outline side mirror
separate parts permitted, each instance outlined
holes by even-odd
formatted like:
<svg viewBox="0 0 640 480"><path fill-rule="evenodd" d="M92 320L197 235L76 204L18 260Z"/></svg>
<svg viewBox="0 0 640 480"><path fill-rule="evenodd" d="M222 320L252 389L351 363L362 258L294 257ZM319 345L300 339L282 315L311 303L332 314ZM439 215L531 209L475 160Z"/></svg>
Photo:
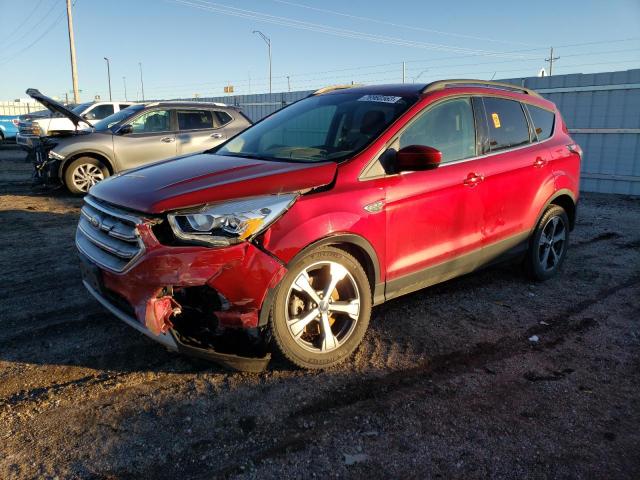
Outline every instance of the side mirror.
<svg viewBox="0 0 640 480"><path fill-rule="evenodd" d="M434 169L438 167L442 159L442 153L438 150L432 147L420 145L409 145L399 150L396 154L395 168L397 172L406 171L417 171Z"/></svg>
<svg viewBox="0 0 640 480"><path fill-rule="evenodd" d="M130 124L126 124L122 126L115 132L115 133L119 135L124 135L129 134L133 132L133 126Z"/></svg>

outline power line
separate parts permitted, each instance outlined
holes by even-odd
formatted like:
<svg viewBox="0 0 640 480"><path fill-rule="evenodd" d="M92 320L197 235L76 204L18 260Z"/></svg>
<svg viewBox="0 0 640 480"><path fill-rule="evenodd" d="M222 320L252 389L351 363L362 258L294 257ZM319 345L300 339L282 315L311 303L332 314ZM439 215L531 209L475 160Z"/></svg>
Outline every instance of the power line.
<svg viewBox="0 0 640 480"><path fill-rule="evenodd" d="M23 39L27 38L34 32L38 31L40 26L44 21L49 19L51 15L55 8L59 6L60 0L52 2L51 7L36 23L32 25L30 29L25 30L22 34L18 35L16 38L4 45L3 46L3 50L10 46L16 43L20 43Z"/></svg>
<svg viewBox="0 0 640 480"><path fill-rule="evenodd" d="M12 52L12 55L4 59L5 60L0 59L0 65L5 64L25 51L29 49L38 43L42 39L54 28L58 25L65 15L65 11L62 11L49 26L35 39L30 43L24 47Z"/></svg>
<svg viewBox="0 0 640 480"><path fill-rule="evenodd" d="M288 75L298 82L301 77L313 76L318 80L318 75L327 74L334 74L330 77L319 77L319 79L327 79L336 78L342 72L349 72L354 71L361 72L366 69L395 66L400 68L402 61L379 64L358 66L346 68L308 72L292 73ZM210 81L208 82L200 82L173 84L169 84L147 87L147 89L157 93L163 91L174 90L178 87L191 88L211 88L225 86L217 81ZM460 67L480 65L495 65L509 63L528 63L532 60L494 60L486 62L471 62L444 65L442 66L448 69ZM565 57L573 57L597 55L635 51L639 51L640 49L624 49L596 52L587 52L565 55ZM438 63L432 60L414 60L405 63L421 64L428 63L430 67ZM236 86L248 84L244 80L230 82ZM253 77L254 84L269 77ZM273 76L273 79L286 79L287 75L281 75L279 76ZM446 60L454 59L459 57L447 57ZM542 62L542 58L536 60ZM391 70L384 70L385 73Z"/></svg>
<svg viewBox="0 0 640 480"><path fill-rule="evenodd" d="M11 33L6 36L5 39L9 39L10 38L24 26L39 9L44 0L40 0L36 5L34 9L25 17L23 21L19 23L17 27L12 30Z"/></svg>
<svg viewBox="0 0 640 480"><path fill-rule="evenodd" d="M216 3L203 0L173 0L175 3L208 11L275 24L287 27L322 33L347 38L359 39L376 43L424 49L447 51L464 54L473 53L486 56L513 56L527 59L528 55L514 55L504 52L472 49L441 44L418 42L397 38L338 28L320 24L297 20L286 17L276 16Z"/></svg>
<svg viewBox="0 0 640 480"><path fill-rule="evenodd" d="M400 24L368 17L348 14L341 12L283 0L271 0L273 1L282 4L324 13L330 14L362 21L372 22L374 23L412 30L438 34L461 38L491 42L506 44L514 44L528 46L538 46L536 45L521 42L507 41L488 38L455 33L403 24Z"/></svg>

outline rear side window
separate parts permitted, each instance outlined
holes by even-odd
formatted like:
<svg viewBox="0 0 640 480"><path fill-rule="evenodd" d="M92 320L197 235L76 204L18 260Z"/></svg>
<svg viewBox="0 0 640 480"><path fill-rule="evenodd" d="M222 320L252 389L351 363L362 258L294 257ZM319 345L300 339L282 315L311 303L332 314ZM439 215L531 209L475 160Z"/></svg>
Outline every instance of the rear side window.
<svg viewBox="0 0 640 480"><path fill-rule="evenodd" d="M529 111L538 140L543 140L552 136L555 119L555 114L552 112L529 104L527 107Z"/></svg>
<svg viewBox="0 0 640 480"><path fill-rule="evenodd" d="M232 121L233 120L231 116L226 112L222 111L216 111L214 112L218 120L219 126L222 126Z"/></svg>
<svg viewBox="0 0 640 480"><path fill-rule="evenodd" d="M178 126L179 130L183 131L187 130L208 129L216 128L215 127L213 116L211 111L203 110L184 110L182 111L178 110L177 112Z"/></svg>
<svg viewBox="0 0 640 480"><path fill-rule="evenodd" d="M491 151L496 151L526 144L530 142L529 127L522 106L518 101L491 97L485 97L484 101L489 131L489 142Z"/></svg>
<svg viewBox="0 0 640 480"><path fill-rule="evenodd" d="M104 105L99 105L90 110L87 115L87 118L91 119L100 120L106 118L114 113L114 108L112 104L102 104Z"/></svg>
<svg viewBox="0 0 640 480"><path fill-rule="evenodd" d="M123 110L129 107L131 105L127 104L120 104L119 107L120 110Z"/></svg>
<svg viewBox="0 0 640 480"><path fill-rule="evenodd" d="M411 145L422 145L432 147L442 151L442 164L475 156L476 148L476 142L473 112L469 98L460 98L442 102L422 113L402 134L399 140L401 148Z"/></svg>

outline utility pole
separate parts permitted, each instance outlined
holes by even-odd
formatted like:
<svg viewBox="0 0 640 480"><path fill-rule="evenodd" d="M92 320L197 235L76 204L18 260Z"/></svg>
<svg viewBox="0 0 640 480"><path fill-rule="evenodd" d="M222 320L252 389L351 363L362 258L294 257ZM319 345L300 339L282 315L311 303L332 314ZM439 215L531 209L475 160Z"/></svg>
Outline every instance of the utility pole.
<svg viewBox="0 0 640 480"><path fill-rule="evenodd" d="M123 76L124 91L125 97L125 101L128 101L127 95L126 78L127 77Z"/></svg>
<svg viewBox="0 0 640 480"><path fill-rule="evenodd" d="M554 57L553 54L553 47L551 47L550 50L550 54L549 58L545 59L546 62L549 62L549 76L553 75L552 74L553 67L553 63L554 61L559 59L561 57Z"/></svg>
<svg viewBox="0 0 640 480"><path fill-rule="evenodd" d="M286 77L287 78L288 86L288 92L291 92L290 77L288 74Z"/></svg>
<svg viewBox="0 0 640 480"><path fill-rule="evenodd" d="M109 58L105 57L103 57L106 62L107 66L108 80L109 96L109 100L112 101L111 81L110 78L110 63Z"/></svg>
<svg viewBox="0 0 640 480"><path fill-rule="evenodd" d="M253 34L257 33L264 40L268 47L269 67L269 93L272 93L272 62L271 45L271 41L269 37L268 37L260 31L254 29Z"/></svg>
<svg viewBox="0 0 640 480"><path fill-rule="evenodd" d="M142 95L142 100L144 103L145 99L144 88L143 79L141 62L139 62L140 76L141 87Z"/></svg>
<svg viewBox="0 0 640 480"><path fill-rule="evenodd" d="M406 71L406 65L404 60L402 63L402 81L403 85L405 83Z"/></svg>
<svg viewBox="0 0 640 480"><path fill-rule="evenodd" d="M73 27L72 8L71 4L71 0L66 0L67 15L68 23L68 30L70 53L71 66L72 76L72 80L74 96L74 101L77 105L80 101L79 98L79 94L77 74L76 56L75 47Z"/></svg>

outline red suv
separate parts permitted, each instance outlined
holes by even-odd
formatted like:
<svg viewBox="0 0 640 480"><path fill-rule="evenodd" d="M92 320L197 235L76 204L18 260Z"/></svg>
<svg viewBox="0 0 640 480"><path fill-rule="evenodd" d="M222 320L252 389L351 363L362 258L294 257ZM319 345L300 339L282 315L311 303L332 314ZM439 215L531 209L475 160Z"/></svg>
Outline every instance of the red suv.
<svg viewBox="0 0 640 480"><path fill-rule="evenodd" d="M557 273L565 257L569 234L575 223L582 152L570 136L557 108L531 90L511 85L473 80L453 80L424 84L325 88L275 113L207 153L181 157L114 176L93 187L86 198L76 235L85 286L103 305L127 323L171 349L241 365L241 355L268 358L268 346L273 344L293 363L304 368L325 368L347 358L364 338L374 304L462 275L502 258L521 255L531 276L542 281Z"/></svg>

